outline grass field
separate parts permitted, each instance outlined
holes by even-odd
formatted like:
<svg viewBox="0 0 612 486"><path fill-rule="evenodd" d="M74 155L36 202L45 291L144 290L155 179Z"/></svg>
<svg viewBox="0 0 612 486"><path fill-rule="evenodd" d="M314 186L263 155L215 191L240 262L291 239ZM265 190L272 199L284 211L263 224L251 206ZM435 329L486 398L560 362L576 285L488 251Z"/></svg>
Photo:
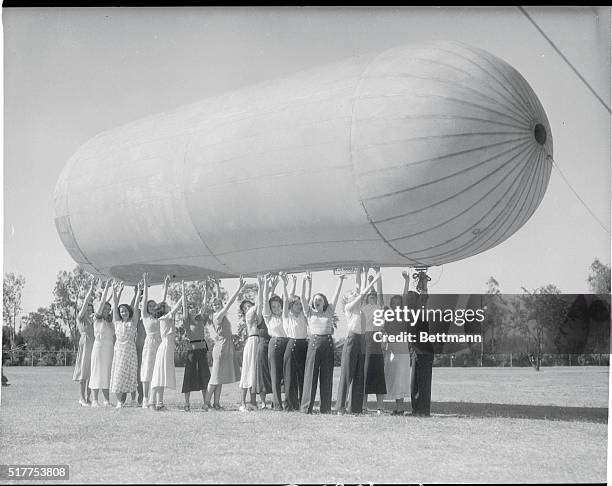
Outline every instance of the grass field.
<svg viewBox="0 0 612 486"><path fill-rule="evenodd" d="M201 396L192 397L193 412L179 412L182 396L174 391L166 394L170 412L155 412L134 408L90 409L77 406L78 391L68 368L5 368L11 386L2 389L0 455L2 464L70 464L70 482L188 482L231 483L264 482L282 483L371 482L606 482L608 367L545 368L540 374L526 368L434 368L433 418L394 417L389 415L332 416L266 411L236 413L239 391L235 385L225 387L221 400L229 411L206 413L195 409L201 402ZM179 388L183 370L177 369Z"/></svg>

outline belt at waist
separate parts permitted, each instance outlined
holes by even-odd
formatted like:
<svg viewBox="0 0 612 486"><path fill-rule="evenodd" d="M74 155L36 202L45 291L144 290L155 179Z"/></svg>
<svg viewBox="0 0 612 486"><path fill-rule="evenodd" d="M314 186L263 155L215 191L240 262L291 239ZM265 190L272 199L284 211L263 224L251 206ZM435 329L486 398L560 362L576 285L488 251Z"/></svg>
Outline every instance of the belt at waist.
<svg viewBox="0 0 612 486"><path fill-rule="evenodd" d="M251 334L253 335L248 335L248 338L255 337L259 337L259 334Z"/></svg>
<svg viewBox="0 0 612 486"><path fill-rule="evenodd" d="M308 339L306 338L289 338L287 339L291 339L295 341L305 341Z"/></svg>
<svg viewBox="0 0 612 486"><path fill-rule="evenodd" d="M313 334L310 336L315 337L319 337L332 338L332 334Z"/></svg>
<svg viewBox="0 0 612 486"><path fill-rule="evenodd" d="M205 342L205 340L203 339L199 339L197 340L190 340L190 343L198 343Z"/></svg>

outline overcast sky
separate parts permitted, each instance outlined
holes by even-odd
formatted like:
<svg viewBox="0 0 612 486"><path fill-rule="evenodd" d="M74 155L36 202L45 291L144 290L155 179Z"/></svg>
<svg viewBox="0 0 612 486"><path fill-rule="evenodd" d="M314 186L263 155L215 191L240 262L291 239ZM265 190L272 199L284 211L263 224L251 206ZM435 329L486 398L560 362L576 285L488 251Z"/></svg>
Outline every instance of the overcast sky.
<svg viewBox="0 0 612 486"><path fill-rule="evenodd" d="M484 48L513 65L529 82L546 110L553 134L555 160L594 213L610 227L610 128L609 114L525 17L516 8L395 8L373 9L260 8L52 9L3 9L5 114L4 131L4 270L23 274L27 281L23 299L25 312L49 304L57 271L75 267L57 235L53 218L53 188L62 167L79 146L99 132L133 120L229 90L362 53L435 39L456 40ZM588 268L594 257L610 262L610 239L575 197L554 170L543 202L526 225L501 245L471 258L431 269L431 292L483 292L488 278L494 275L505 293L520 292L521 285L532 289L552 282L565 292L586 292ZM610 21L608 8L526 8L609 106L610 102ZM400 269L384 270L386 292L401 292ZM334 283L328 273L316 274L313 289L332 293ZM235 289L235 281L227 281L226 288Z"/></svg>

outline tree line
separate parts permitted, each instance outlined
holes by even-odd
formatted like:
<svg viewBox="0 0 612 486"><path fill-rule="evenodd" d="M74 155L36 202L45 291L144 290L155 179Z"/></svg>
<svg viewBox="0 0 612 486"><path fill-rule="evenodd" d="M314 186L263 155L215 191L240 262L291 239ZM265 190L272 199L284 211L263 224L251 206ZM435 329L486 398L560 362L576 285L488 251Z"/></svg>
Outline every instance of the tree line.
<svg viewBox="0 0 612 486"><path fill-rule="evenodd" d="M465 331L483 333L483 344L480 350L470 349L470 353L490 354L523 352L529 355L535 368L539 368L544 353L556 352L575 353L609 353L610 267L596 258L590 266L587 281L590 292L608 297L602 308L592 308L594 303L567 300L555 285L549 284L533 290L523 289L523 293L514 296L502 295L499 282L492 276L487 283L486 302L486 320L480 328ZM91 276L77 265L72 271L59 271L53 290L51 303L23 316L18 327L17 323L22 307L22 295L27 281L23 276L5 272L3 284L3 350L22 349L56 351L66 349L76 350L78 343L77 316L85 298ZM575 329L574 323L581 323L581 313L595 314L607 320L608 325L598 326L584 340L584 329ZM198 308L203 298L204 282L194 282L186 286L186 296L188 304ZM246 327L243 316L239 316L237 332L234 336L234 343L239 349L246 336ZM247 298L255 300L256 284L247 284L241 291L237 301ZM175 301L181 296L178 282L169 286L168 297ZM177 332L177 348L180 352L184 344L182 334ZM97 289L96 299L101 298L101 290ZM228 294L225 290L221 289L223 297ZM206 340L212 345L209 335Z"/></svg>

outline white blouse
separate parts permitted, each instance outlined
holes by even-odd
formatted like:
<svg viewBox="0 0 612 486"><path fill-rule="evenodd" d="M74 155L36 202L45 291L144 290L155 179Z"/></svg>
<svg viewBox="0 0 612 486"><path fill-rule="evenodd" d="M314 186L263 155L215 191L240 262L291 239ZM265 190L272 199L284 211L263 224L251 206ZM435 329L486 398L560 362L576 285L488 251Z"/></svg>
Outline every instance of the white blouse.
<svg viewBox="0 0 612 486"><path fill-rule="evenodd" d="M357 305L353 313L347 309L348 303L344 310L347 321L347 329L349 333L351 332L355 334L363 334L365 329L365 325L361 311L361 306Z"/></svg>
<svg viewBox="0 0 612 486"><path fill-rule="evenodd" d="M328 305L328 309L320 313L310 310L308 321L310 334L324 335L333 334L334 330L333 321L334 313L334 309L332 305Z"/></svg>
<svg viewBox="0 0 612 486"><path fill-rule="evenodd" d="M284 328L283 323L282 317L271 314L268 315L264 314L263 316L266 324L268 328L268 332L271 337L287 337L287 335Z"/></svg>
<svg viewBox="0 0 612 486"><path fill-rule="evenodd" d="M296 317L290 312L288 316L283 316L283 326L285 330L286 334L288 338L297 339L306 339L308 330L308 323L306 317L303 313Z"/></svg>

